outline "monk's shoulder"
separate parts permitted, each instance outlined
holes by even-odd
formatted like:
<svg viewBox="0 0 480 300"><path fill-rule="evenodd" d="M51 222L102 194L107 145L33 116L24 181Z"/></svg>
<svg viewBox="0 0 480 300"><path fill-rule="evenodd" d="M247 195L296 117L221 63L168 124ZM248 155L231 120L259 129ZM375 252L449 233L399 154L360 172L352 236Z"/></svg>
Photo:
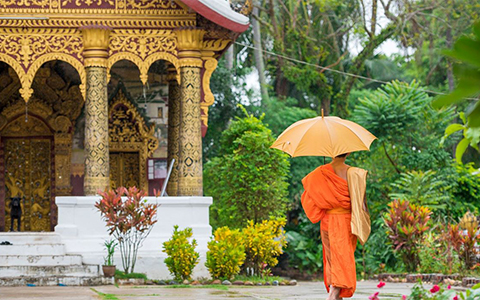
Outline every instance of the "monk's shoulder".
<svg viewBox="0 0 480 300"><path fill-rule="evenodd" d="M364 169L356 167L349 167L348 172L347 170L347 175L351 176L366 177L368 171Z"/></svg>

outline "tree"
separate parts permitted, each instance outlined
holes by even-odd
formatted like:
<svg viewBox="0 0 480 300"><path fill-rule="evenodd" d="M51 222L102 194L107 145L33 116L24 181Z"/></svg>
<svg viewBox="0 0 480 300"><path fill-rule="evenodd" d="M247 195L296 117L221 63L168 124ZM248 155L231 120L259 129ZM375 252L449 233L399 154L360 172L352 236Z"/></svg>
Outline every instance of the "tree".
<svg viewBox="0 0 480 300"><path fill-rule="evenodd" d="M274 139L270 130L263 124L262 120L250 115L243 109L245 117L232 122L226 131L222 134L219 155L205 164L204 173L205 194L213 196L214 202L211 208L211 223L214 228L225 226L232 228L241 228L247 225L247 221L251 220L256 223L267 220L271 217L283 217L286 212L288 182L286 182L289 165L286 154L278 150L269 148Z"/></svg>

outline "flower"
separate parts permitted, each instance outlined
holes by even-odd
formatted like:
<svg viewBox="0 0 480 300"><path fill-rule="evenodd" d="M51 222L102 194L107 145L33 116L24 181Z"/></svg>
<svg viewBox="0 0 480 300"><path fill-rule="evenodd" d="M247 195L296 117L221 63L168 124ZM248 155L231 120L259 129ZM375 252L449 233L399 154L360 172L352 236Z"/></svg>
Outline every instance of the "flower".
<svg viewBox="0 0 480 300"><path fill-rule="evenodd" d="M453 300L459 300L458 294L457 296L456 294L453 298Z"/></svg>
<svg viewBox="0 0 480 300"><path fill-rule="evenodd" d="M437 285L434 285L430 291L431 293L435 293L439 291L440 289L441 288Z"/></svg>
<svg viewBox="0 0 480 300"><path fill-rule="evenodd" d="M377 292L369 296L369 300L379 300L378 296L379 294L379 292Z"/></svg>
<svg viewBox="0 0 480 300"><path fill-rule="evenodd" d="M451 289L451 287L452 286L448 285L447 289Z"/></svg>
<svg viewBox="0 0 480 300"><path fill-rule="evenodd" d="M407 298L407 296L406 295L402 295L402 300L406 300Z"/></svg>
<svg viewBox="0 0 480 300"><path fill-rule="evenodd" d="M380 282L377 286L377 288L383 288L381 287L385 286L385 282L380 281Z"/></svg>

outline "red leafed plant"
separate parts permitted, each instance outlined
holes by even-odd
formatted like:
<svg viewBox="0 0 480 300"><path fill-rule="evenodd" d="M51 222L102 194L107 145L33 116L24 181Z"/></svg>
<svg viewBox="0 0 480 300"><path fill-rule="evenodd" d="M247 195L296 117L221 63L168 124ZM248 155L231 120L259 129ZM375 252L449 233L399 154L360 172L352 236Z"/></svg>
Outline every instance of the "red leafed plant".
<svg viewBox="0 0 480 300"><path fill-rule="evenodd" d="M419 245L423 238L424 233L429 229L428 223L430 219L431 212L428 207L411 204L406 200L395 200L388 204L390 208L384 217L385 223L387 226L387 233L392 243L395 250L399 252L408 272L414 271L420 262L419 255Z"/></svg>
<svg viewBox="0 0 480 300"><path fill-rule="evenodd" d="M476 257L479 253L477 248L475 247L477 243L480 243L480 231L478 227L478 222L475 216L471 213L467 212L462 218L458 224L449 224L447 228L447 241L449 241L452 246L454 250L458 255L463 264L465 269L470 269L475 266L476 261Z"/></svg>
<svg viewBox="0 0 480 300"><path fill-rule="evenodd" d="M153 225L157 222L156 217L158 204L147 204L147 201L142 199L148 194L135 187L131 187L127 189L124 187L120 187L116 190L110 190L107 192L99 192L102 198L94 205L100 212L102 217L105 221L109 232L118 242L123 266L125 273L130 273L134 271L138 250L141 246L153 227Z"/></svg>

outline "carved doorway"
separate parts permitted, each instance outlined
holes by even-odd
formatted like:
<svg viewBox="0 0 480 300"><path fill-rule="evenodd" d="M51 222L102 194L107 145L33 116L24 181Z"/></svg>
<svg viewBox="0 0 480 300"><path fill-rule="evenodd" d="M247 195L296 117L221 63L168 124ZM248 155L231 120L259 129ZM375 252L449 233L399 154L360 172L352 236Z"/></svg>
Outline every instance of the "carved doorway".
<svg viewBox="0 0 480 300"><path fill-rule="evenodd" d="M115 189L122 186L126 188L136 186L134 187L140 188L139 159L139 152L110 152L110 185L112 189Z"/></svg>
<svg viewBox="0 0 480 300"><path fill-rule="evenodd" d="M55 207L53 193L53 169L52 162L53 135L51 129L41 120L31 116L26 123L24 117L20 117L8 124L2 132L2 139L3 155L2 160L4 168L5 222L5 231L10 230L10 197L21 196L22 215L21 222L21 231L51 231L54 224L52 213Z"/></svg>

